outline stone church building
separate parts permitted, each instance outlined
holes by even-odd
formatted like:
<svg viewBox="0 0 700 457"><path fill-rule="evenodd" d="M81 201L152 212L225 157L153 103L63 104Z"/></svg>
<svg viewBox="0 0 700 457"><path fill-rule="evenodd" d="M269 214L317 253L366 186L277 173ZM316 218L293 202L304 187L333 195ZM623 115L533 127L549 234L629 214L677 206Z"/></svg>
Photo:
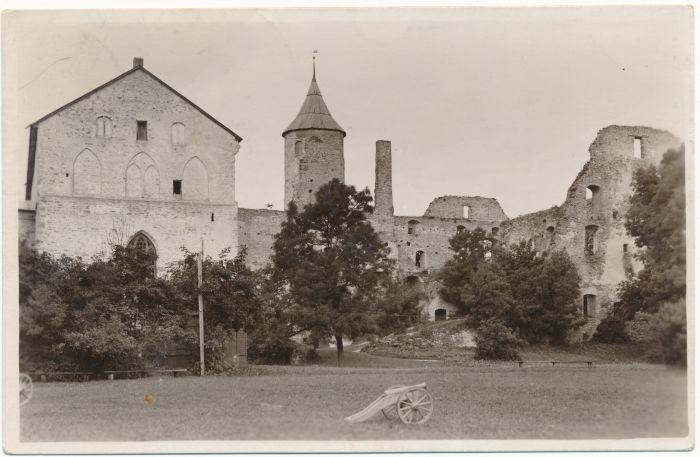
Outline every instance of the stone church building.
<svg viewBox="0 0 700 457"><path fill-rule="evenodd" d="M234 197L235 159L242 138L144 68L142 59L136 58L132 69L31 124L25 203L20 208L20 237L49 253L88 257L107 251L110 242L131 243L157 252L159 268L181 257L180 246L196 251L203 239L210 253L247 246L251 266L262 267L269 261L273 239L285 217L284 211L238 208ZM588 322L576 337L587 340L615 300L617 284L635 271L634 244L623 227L633 170L645 163L658 163L667 149L679 147L682 141L667 132L646 127L609 126L601 130L589 148L590 158L572 184L562 205L509 220L496 199L478 196L443 196L435 198L421 216L394 215L392 188L392 154L390 141L377 140L375 162L375 211L370 220L396 260L401 278L425 288L428 296L423 310L430 319L445 319L456 310L438 296L438 285L430 277L452 254L447 241L458 231L482 228L508 244L526 239L540 252L564 249L576 264L582 277L580 307ZM335 177L344 182L344 130L331 114L321 94L314 70L311 83L297 116L283 132L286 206L292 199L300 206L312 201L318 188Z"/></svg>

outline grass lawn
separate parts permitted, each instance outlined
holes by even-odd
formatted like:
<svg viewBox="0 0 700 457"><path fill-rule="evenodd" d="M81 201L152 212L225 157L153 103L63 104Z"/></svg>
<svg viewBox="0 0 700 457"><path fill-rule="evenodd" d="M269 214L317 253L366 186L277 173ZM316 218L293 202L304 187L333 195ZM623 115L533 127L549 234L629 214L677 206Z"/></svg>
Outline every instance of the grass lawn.
<svg viewBox="0 0 700 457"><path fill-rule="evenodd" d="M21 437L22 441L145 440L176 440L197 439L238 440L309 439L313 440L438 439L556 439L679 437L687 435L686 372L653 365L635 364L594 366L590 368L569 366L520 368L511 364L477 367L437 367L427 362L400 360L390 367L380 367L382 359L358 354L347 355L367 361L365 368L340 368L328 366L287 367L263 367L260 376L171 377L79 383L37 383L31 401L21 409ZM388 421L380 415L365 423L349 424L342 419L369 405L388 385L417 383L426 381L435 401L435 411L429 423L408 427L398 420ZM149 393L154 401L150 405L143 399Z"/></svg>

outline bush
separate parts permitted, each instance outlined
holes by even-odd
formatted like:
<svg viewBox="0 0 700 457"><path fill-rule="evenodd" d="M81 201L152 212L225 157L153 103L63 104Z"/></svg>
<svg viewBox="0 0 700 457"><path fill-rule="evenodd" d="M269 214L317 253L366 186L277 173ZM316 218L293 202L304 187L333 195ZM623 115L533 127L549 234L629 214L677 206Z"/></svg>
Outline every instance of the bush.
<svg viewBox="0 0 700 457"><path fill-rule="evenodd" d="M663 305L659 310L658 315L658 326L660 337L662 354L664 363L671 365L687 366L687 337L686 308L685 299L677 302Z"/></svg>
<svg viewBox="0 0 700 457"><path fill-rule="evenodd" d="M629 341L629 338L626 333L625 328L625 321L620 317L611 314L600 322L593 337L593 340L599 342L608 344L625 343Z"/></svg>
<svg viewBox="0 0 700 457"><path fill-rule="evenodd" d="M657 315L640 311L635 314L633 319L625 323L625 332L631 341L636 342L644 342L658 340L658 334Z"/></svg>
<svg viewBox="0 0 700 457"><path fill-rule="evenodd" d="M250 351L254 356L254 363L259 364L273 364L288 365L292 363L292 359L296 348L296 344L287 338L275 337L269 337L260 342L254 344Z"/></svg>
<svg viewBox="0 0 700 457"><path fill-rule="evenodd" d="M505 325L503 321L492 319L482 324L477 331L476 343L477 343L475 355L476 359L515 360L521 360L518 350L522 346L523 342Z"/></svg>

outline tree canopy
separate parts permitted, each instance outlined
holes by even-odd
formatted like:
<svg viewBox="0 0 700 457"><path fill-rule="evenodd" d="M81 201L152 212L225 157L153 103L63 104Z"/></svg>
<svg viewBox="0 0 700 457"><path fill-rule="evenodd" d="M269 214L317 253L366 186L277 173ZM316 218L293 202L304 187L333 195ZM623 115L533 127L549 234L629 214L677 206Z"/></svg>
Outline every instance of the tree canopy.
<svg viewBox="0 0 700 457"><path fill-rule="evenodd" d="M320 188L313 203L306 205L300 213L294 202L290 203L286 219L274 242L273 267L287 284L295 307L293 314L299 327L310 331L318 338L333 337L336 341L339 364L343 354L343 337L354 338L366 333L375 331L381 317L386 320L387 301L383 299L389 289L391 264L387 257L388 251L365 216L373 211L372 199L368 190L359 191L334 179Z"/></svg>

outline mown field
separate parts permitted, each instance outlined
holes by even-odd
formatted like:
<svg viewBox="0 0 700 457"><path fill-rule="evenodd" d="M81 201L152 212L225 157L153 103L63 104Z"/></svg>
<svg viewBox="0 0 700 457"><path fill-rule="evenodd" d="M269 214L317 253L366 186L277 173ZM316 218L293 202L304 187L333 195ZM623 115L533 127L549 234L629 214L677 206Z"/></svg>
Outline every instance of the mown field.
<svg viewBox="0 0 700 457"><path fill-rule="evenodd" d="M79 383L36 383L32 400L21 409L21 437L22 441L145 440L262 440L491 439L566 439L679 437L687 435L686 371L645 364L618 364L586 366L525 367L509 364L474 367L446 367L427 362L383 358L351 353L348 358L364 360L365 368L321 366L293 367L262 367L249 370L247 376L171 377ZM342 419L369 405L388 385L417 383L426 381L435 401L435 413L425 425L410 426L378 416L366 423L348 424ZM145 401L146 394L153 396L151 404Z"/></svg>

